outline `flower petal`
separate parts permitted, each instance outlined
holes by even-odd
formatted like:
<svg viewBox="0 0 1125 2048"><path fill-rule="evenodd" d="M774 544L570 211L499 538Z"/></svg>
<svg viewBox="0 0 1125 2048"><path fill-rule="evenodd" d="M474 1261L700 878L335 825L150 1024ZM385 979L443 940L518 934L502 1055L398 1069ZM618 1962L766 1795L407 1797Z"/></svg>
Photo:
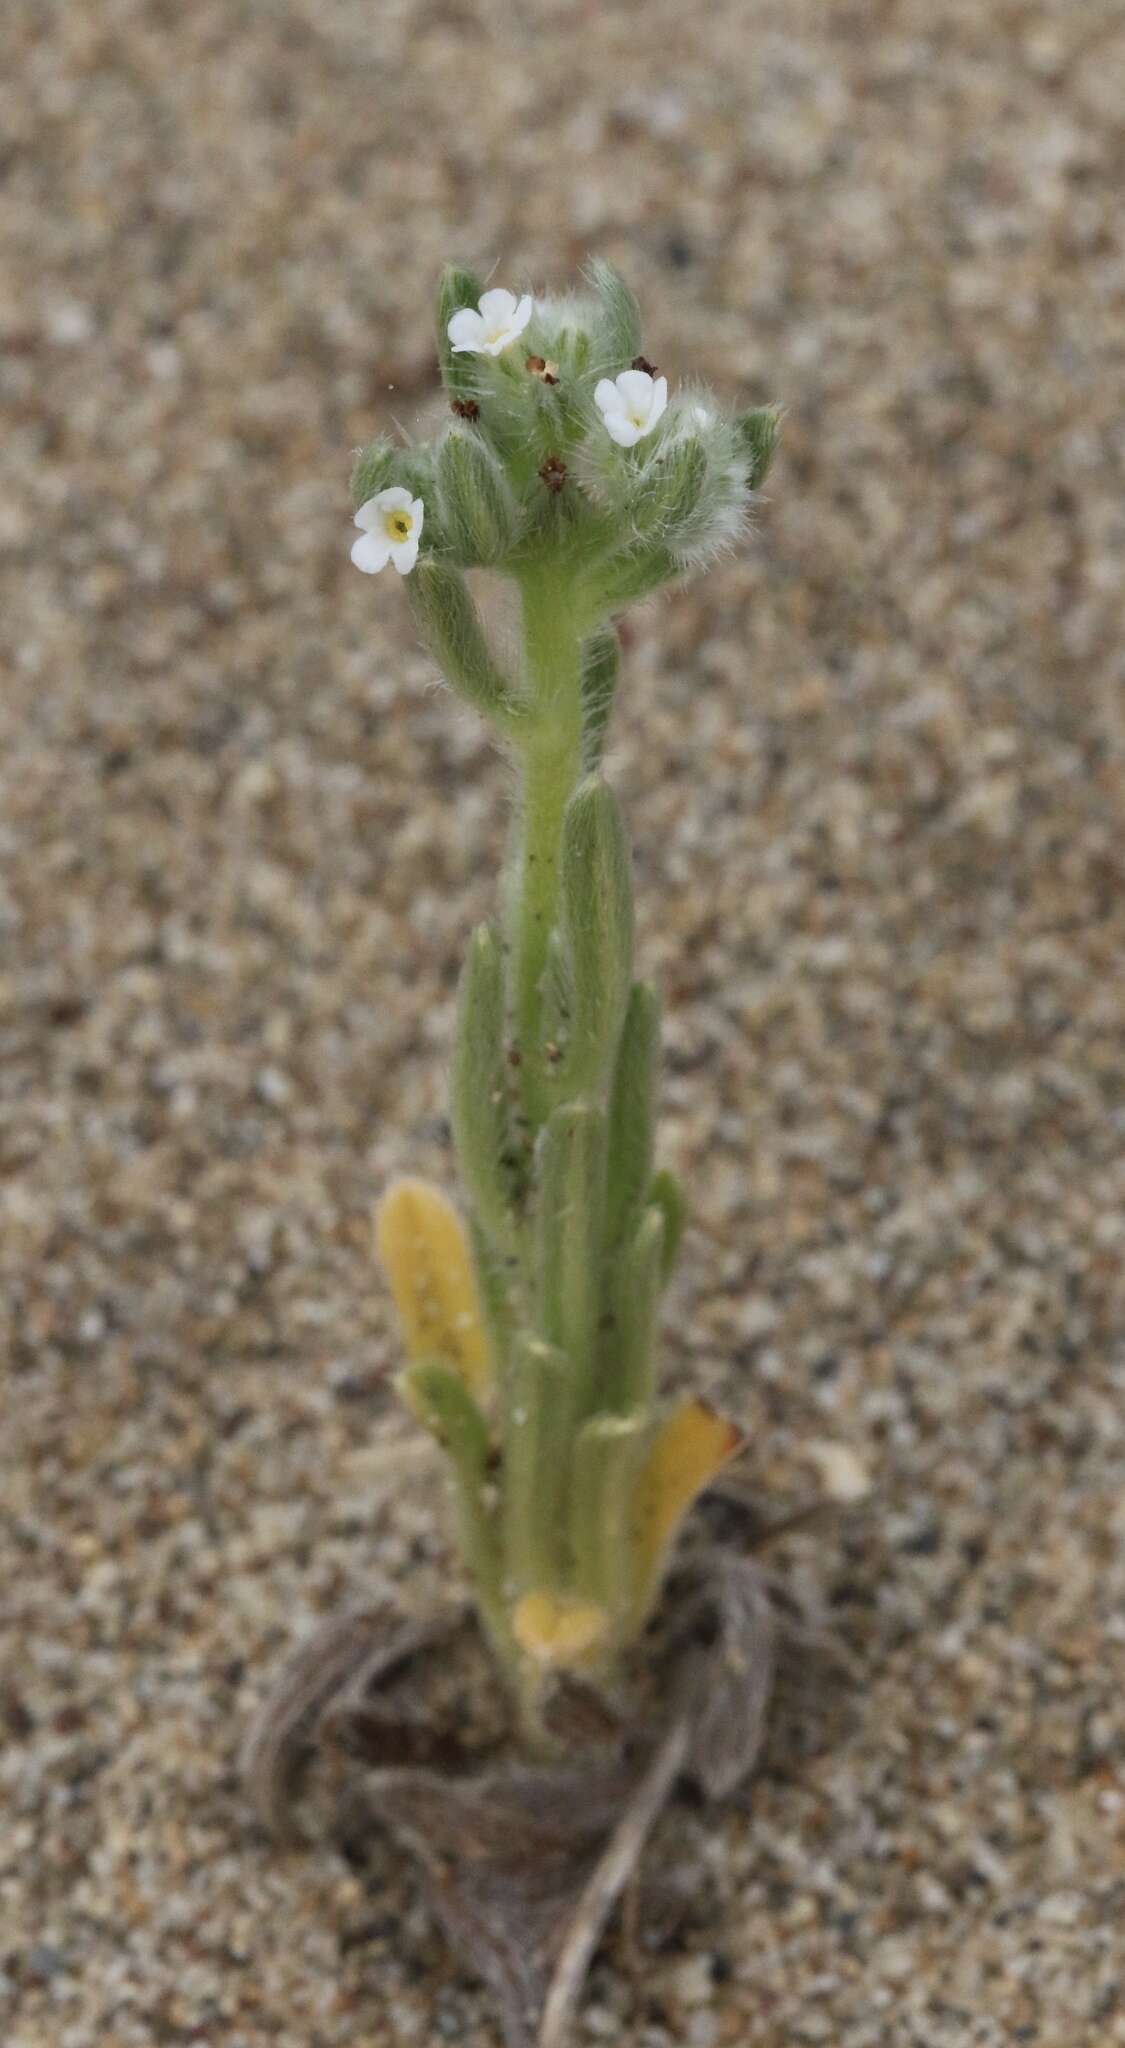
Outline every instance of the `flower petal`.
<svg viewBox="0 0 1125 2048"><path fill-rule="evenodd" d="M484 325L479 312L471 308L462 308L452 315L447 324L447 334L454 352L478 352L481 346L481 338L484 332Z"/></svg>
<svg viewBox="0 0 1125 2048"><path fill-rule="evenodd" d="M595 402L603 414L623 410L623 400L615 382L608 378L602 378L596 386L594 394Z"/></svg>
<svg viewBox="0 0 1125 2048"><path fill-rule="evenodd" d="M400 576L408 575L416 563L419 547L417 535L413 534L407 539L392 546L390 552L391 562Z"/></svg>
<svg viewBox="0 0 1125 2048"><path fill-rule="evenodd" d="M620 447L633 447L648 430L646 426L638 426L624 411L619 412L606 412L604 419L606 429L612 440Z"/></svg>
<svg viewBox="0 0 1125 2048"><path fill-rule="evenodd" d="M416 537L420 536L424 522L425 508L423 499L418 498L411 501L410 509L414 525L414 533Z"/></svg>
<svg viewBox="0 0 1125 2048"><path fill-rule="evenodd" d="M366 574L378 573L386 566L391 554L390 544L383 534L376 532L364 532L355 542L351 550L351 560L356 567Z"/></svg>
<svg viewBox="0 0 1125 2048"><path fill-rule="evenodd" d="M629 369L616 378L616 386L622 403L631 411L647 412L653 400L654 384L652 378L647 372ZM666 379L660 379L665 387L666 398Z"/></svg>
<svg viewBox="0 0 1125 2048"><path fill-rule="evenodd" d="M510 325L517 308L516 299L512 293L502 288L493 288L483 294L479 302L479 315L483 323L490 331Z"/></svg>
<svg viewBox="0 0 1125 2048"><path fill-rule="evenodd" d="M653 391L649 419L650 426L655 426L665 411L668 403L668 387L667 378L662 375L656 380Z"/></svg>

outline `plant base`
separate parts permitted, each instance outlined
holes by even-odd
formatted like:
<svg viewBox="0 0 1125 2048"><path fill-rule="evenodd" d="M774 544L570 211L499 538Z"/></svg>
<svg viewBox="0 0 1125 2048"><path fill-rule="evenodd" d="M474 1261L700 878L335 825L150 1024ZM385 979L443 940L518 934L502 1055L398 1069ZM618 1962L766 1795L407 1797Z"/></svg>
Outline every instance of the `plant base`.
<svg viewBox="0 0 1125 2048"><path fill-rule="evenodd" d="M263 1823L275 1833L291 1833L301 1787L315 1788L319 1828L360 1862L377 1831L388 1831L413 1859L450 1942L493 1991L508 2048L563 2048L603 1928L624 1892L639 1885L642 1854L652 1828L679 1786L691 1787L706 1803L728 1800L745 1786L762 1751L774 1682L818 1648L844 1654L798 1615L762 1562L729 1541L697 1546L671 1581L656 1619L620 1690L611 1698L571 1679L559 1682L543 1704L543 1722L558 1747L558 1761L531 1766L516 1760L511 1721L498 1687L472 1726L464 1726L465 1679L483 1649L470 1609L415 1622L386 1608L358 1611L330 1621L297 1653L250 1731L243 1759L247 1788Z"/></svg>

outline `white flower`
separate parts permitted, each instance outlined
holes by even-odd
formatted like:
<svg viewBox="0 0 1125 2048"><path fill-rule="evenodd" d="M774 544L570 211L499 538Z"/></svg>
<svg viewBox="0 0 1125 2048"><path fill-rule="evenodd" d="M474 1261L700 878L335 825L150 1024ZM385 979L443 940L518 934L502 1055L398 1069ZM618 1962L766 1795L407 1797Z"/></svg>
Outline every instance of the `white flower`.
<svg viewBox="0 0 1125 2048"><path fill-rule="evenodd" d="M614 380L602 379L596 387L594 396L608 432L617 445L631 447L653 430L666 409L668 394L667 380L663 375L655 379L645 371L631 369L622 373Z"/></svg>
<svg viewBox="0 0 1125 2048"><path fill-rule="evenodd" d="M373 574L382 570L390 560L401 577L407 575L415 564L424 517L424 505L422 499L412 499L408 489L390 486L368 499L355 514L354 523L363 531L351 549L351 561L364 573Z"/></svg>
<svg viewBox="0 0 1125 2048"><path fill-rule="evenodd" d="M513 294L503 289L494 289L483 293L477 310L466 307L454 313L448 321L447 332L454 352L469 352L497 356L513 343L528 325L533 311L533 297L526 293L517 301Z"/></svg>

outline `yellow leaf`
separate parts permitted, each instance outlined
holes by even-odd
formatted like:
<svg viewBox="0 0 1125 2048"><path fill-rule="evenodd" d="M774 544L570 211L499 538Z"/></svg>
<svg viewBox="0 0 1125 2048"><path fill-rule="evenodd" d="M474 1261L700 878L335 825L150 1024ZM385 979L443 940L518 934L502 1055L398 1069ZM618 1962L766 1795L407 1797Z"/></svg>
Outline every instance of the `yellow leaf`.
<svg viewBox="0 0 1125 2048"><path fill-rule="evenodd" d="M512 1619L513 1633L518 1644L534 1661L546 1667L571 1667L583 1663L601 1647L608 1633L609 1617L605 1609L590 1601L558 1595L545 1591L534 1591L524 1595L516 1605Z"/></svg>
<svg viewBox="0 0 1125 2048"><path fill-rule="evenodd" d="M638 1479L634 1505L634 1526L637 1555L637 1604L640 1614L646 1611L655 1595L680 1524L690 1506L742 1444L741 1434L732 1422L715 1414L705 1403L693 1399L676 1408L660 1425Z"/></svg>
<svg viewBox="0 0 1125 2048"><path fill-rule="evenodd" d="M439 1189L419 1179L404 1179L394 1183L377 1206L375 1214L375 1244L387 1273L411 1360L439 1357L455 1367L475 1395L487 1390L490 1375L488 1357L469 1251L462 1226L453 1206Z"/></svg>

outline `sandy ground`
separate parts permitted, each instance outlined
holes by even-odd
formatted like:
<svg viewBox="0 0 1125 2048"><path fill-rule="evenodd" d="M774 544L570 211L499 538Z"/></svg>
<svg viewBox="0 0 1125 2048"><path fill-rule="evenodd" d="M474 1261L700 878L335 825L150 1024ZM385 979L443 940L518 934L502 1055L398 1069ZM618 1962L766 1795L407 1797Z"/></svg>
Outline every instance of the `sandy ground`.
<svg viewBox="0 0 1125 2048"><path fill-rule="evenodd" d="M502 771L415 646L400 592L349 569L348 451L431 395L430 286L447 254L498 262L501 279L564 282L590 250L621 263L649 309L649 354L743 402L782 398L791 412L756 546L634 625L614 767L638 841L642 957L669 1000L666 1157L689 1175L695 1228L669 1320L668 1369L742 1417L763 1489L807 1486L823 1443L857 1455L875 1490L828 1535L791 1541L786 1567L830 1606L863 1676L835 1746L759 1781L751 1810L690 1831L699 1909L634 1990L615 1940L594 1975L583 2039L647 2047L1076 2048L1125 2041L1122 1538L1125 1076L1123 745L1125 19L1116 0L636 0L146 0L6 5L0 30L0 533L7 674L0 700L0 1327L5 1361L0 2029L6 2048L494 2043L484 1997L448 1960L405 1872L384 1854L368 1887L332 1852L277 1853L251 1822L233 1774L239 1732L288 1645L344 1600L386 1590L421 1608L451 1574L444 1532L387 1388L396 1343L368 1251L369 1202L400 1167L449 1177L442 1071L459 952L491 897L505 804Z"/></svg>

